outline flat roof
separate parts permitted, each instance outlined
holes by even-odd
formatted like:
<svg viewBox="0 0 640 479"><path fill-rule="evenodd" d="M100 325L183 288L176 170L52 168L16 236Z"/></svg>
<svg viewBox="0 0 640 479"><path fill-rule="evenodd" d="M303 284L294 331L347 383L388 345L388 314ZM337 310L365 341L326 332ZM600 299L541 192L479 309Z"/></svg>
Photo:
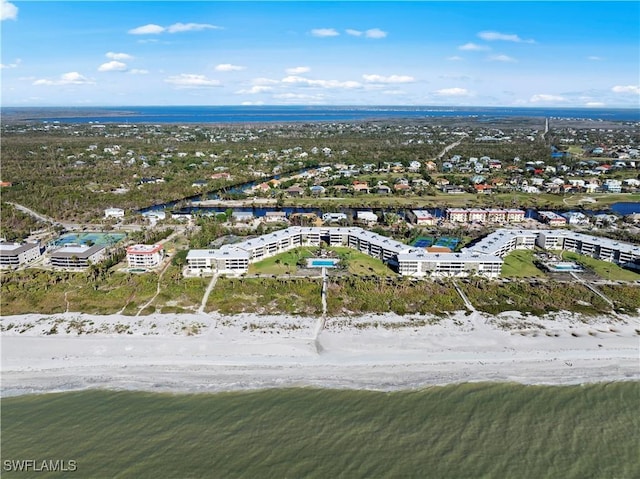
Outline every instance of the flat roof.
<svg viewBox="0 0 640 479"><path fill-rule="evenodd" d="M162 250L163 248L162 244L148 245L141 244L138 244L127 247L126 250L128 254L152 254Z"/></svg>
<svg viewBox="0 0 640 479"><path fill-rule="evenodd" d="M16 255L40 246L36 243L23 243L25 244L6 242L0 242L0 255L5 256L11 256Z"/></svg>

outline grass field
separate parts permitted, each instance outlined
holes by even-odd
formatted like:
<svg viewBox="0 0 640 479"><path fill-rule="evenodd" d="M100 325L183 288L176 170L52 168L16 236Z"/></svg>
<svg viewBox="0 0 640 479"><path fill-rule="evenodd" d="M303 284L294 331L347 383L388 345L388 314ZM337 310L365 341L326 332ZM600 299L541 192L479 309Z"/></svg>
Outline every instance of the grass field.
<svg viewBox="0 0 640 479"><path fill-rule="evenodd" d="M533 262L534 252L531 250L515 250L505 257L501 272L502 277L509 278L538 277L545 277L544 273L535 266Z"/></svg>
<svg viewBox="0 0 640 479"><path fill-rule="evenodd" d="M38 395L2 399L2 460L75 460L78 466L74 474L38 473L36 477L147 478L383 478L564 478L640 478L640 421L637 411L640 383L628 382L577 386L527 386L508 384L467 384L391 393L341 390L291 389L209 395L180 395L122 392L92 391ZM3 479L35 476L3 471Z"/></svg>
<svg viewBox="0 0 640 479"><path fill-rule="evenodd" d="M573 252L566 251L562 251L562 255L563 259L570 260L580 264L596 273L599 276L604 279L616 281L636 281L640 280L640 274L622 268L617 265L610 262L598 260L590 257Z"/></svg>

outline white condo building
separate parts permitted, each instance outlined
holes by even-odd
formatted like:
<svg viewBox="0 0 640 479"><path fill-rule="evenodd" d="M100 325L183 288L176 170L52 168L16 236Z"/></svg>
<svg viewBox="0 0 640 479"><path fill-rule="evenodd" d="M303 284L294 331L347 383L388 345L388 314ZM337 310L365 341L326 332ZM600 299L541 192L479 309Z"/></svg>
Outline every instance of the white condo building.
<svg viewBox="0 0 640 479"><path fill-rule="evenodd" d="M157 266L162 261L163 255L163 247L161 244L149 245L137 244L126 248L128 265L132 268L138 267L139 268L151 268Z"/></svg>
<svg viewBox="0 0 640 479"><path fill-rule="evenodd" d="M42 250L38 243L23 243L25 244L6 242L2 242L0 245L0 267L5 268L14 268L32 261L38 258L42 255Z"/></svg>
<svg viewBox="0 0 640 479"><path fill-rule="evenodd" d="M537 246L547 249L564 249L592 256L597 259L623 264L640 260L640 246L562 230L528 230L500 229L490 234L478 242L456 253L431 253L422 248L417 248L357 227L296 227L281 230L256 238L210 250L189 250L187 257L187 274L242 274L247 272L250 264L301 246L320 246L322 242L330 246L347 246L379 259L396 269L401 275L417 277L462 277L476 275L491 278L499 278L504 256L517 249L532 249Z"/></svg>

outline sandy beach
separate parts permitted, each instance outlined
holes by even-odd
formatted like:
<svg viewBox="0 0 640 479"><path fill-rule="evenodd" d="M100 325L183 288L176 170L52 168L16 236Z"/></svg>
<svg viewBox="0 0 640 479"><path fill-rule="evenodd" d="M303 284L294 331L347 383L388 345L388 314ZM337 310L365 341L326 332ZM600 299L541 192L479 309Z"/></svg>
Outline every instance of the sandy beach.
<svg viewBox="0 0 640 479"><path fill-rule="evenodd" d="M605 381L640 380L640 317L592 318L563 313L554 313L541 318L510 312L495 317L479 313L465 314L461 312L441 318L426 316L369 315L325 319L283 316L180 314L161 314L137 317L115 315L99 316L77 313L49 315L35 314L2 317L1 358L2 396L96 388L172 392L212 392L300 386L365 389L388 391L472 381L508 381L529 384L576 384Z"/></svg>

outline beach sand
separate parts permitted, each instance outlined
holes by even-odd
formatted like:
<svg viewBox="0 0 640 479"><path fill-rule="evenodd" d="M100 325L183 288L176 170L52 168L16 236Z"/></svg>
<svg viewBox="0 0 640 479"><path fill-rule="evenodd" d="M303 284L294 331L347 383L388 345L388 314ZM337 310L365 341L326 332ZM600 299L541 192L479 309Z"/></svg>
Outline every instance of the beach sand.
<svg viewBox="0 0 640 479"><path fill-rule="evenodd" d="M167 392L213 392L302 386L390 391L465 382L498 381L531 384L576 384L607 381L640 380L640 317L587 317L560 312L540 318L511 312L496 316L460 312L446 317L384 314L322 319L292 316L262 316L250 314L227 316L212 314L159 314L137 317L116 315L102 316L74 313L49 315L35 314L1 317L1 396L96 388Z"/></svg>

